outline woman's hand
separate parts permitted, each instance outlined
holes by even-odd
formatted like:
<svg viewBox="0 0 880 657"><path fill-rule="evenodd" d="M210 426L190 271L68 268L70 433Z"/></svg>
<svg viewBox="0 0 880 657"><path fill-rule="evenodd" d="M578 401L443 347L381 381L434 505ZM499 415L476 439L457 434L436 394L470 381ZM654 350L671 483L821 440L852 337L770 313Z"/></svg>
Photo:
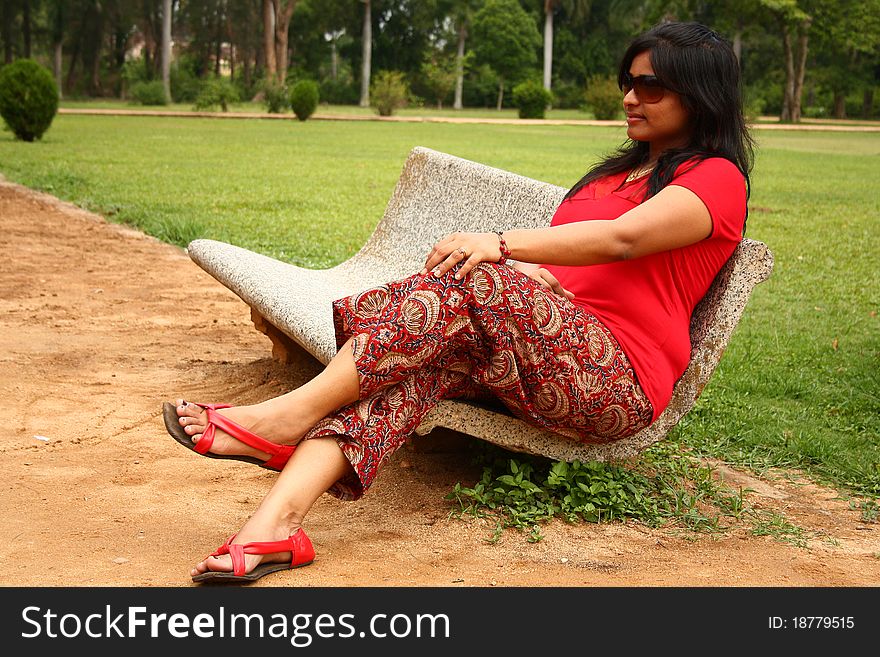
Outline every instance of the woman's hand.
<svg viewBox="0 0 880 657"><path fill-rule="evenodd" d="M570 300L574 299L575 295L563 287L555 276L546 269L534 264L517 262L512 264L514 268L540 283L542 286L556 294Z"/></svg>
<svg viewBox="0 0 880 657"><path fill-rule="evenodd" d="M462 233L450 234L437 242L427 258L421 274L425 275L430 271L439 277L460 263L461 267L455 274L455 279L462 279L473 267L482 262L497 262L502 258L499 237L493 233Z"/></svg>

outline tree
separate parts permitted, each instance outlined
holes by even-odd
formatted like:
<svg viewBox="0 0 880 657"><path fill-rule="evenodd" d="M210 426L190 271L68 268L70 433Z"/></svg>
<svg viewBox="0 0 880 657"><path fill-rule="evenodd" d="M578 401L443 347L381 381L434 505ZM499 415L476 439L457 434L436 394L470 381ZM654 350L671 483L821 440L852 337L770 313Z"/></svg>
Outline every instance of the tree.
<svg viewBox="0 0 880 657"><path fill-rule="evenodd" d="M783 103L780 121L796 123L801 120L801 105L808 50L809 34L813 19L800 5L802 0L761 0L762 5L769 10L776 20L781 32L783 50L785 78L783 96Z"/></svg>
<svg viewBox="0 0 880 657"><path fill-rule="evenodd" d="M427 55L421 69L427 85L433 94L436 101L438 109L442 109L443 101L455 85L457 76L455 59L451 59L439 51L435 50Z"/></svg>
<svg viewBox="0 0 880 657"><path fill-rule="evenodd" d="M554 33L554 12L563 6L572 18L578 18L585 17L589 12L591 0L543 0L544 24L543 47L543 85L546 90L551 91Z"/></svg>
<svg viewBox="0 0 880 657"><path fill-rule="evenodd" d="M263 0L263 16L264 44L266 68L266 78L268 82L285 83L288 66L288 36L292 17L298 0Z"/></svg>
<svg viewBox="0 0 880 657"><path fill-rule="evenodd" d="M359 104L362 107L370 107L370 88L372 45L372 29L371 0L360 0L364 5L362 39L362 58L361 81L361 92Z"/></svg>
<svg viewBox="0 0 880 657"><path fill-rule="evenodd" d="M523 78L529 69L535 66L537 59L536 50L541 42L541 37L533 20L522 8L516 0L487 0L485 4L474 17L473 29L474 37L474 49L479 60L488 64L499 77L497 104L498 111L502 108L505 82L514 83Z"/></svg>
<svg viewBox="0 0 880 657"><path fill-rule="evenodd" d="M832 97L832 118L846 119L846 96L861 89L863 96L862 114L869 114L873 103L874 73L880 60L880 0L841 0L834 3L820 3L814 9L816 54L811 70L817 71L811 78L820 80Z"/></svg>
<svg viewBox="0 0 880 657"><path fill-rule="evenodd" d="M171 45L172 5L172 0L163 0L162 15L162 78L163 86L167 102L171 103L170 71L172 50Z"/></svg>
<svg viewBox="0 0 880 657"><path fill-rule="evenodd" d="M465 62L466 40L468 36L468 32L478 5L479 0L452 0L451 15L456 34L456 75L453 108L459 110L463 108L462 99Z"/></svg>
<svg viewBox="0 0 880 657"><path fill-rule="evenodd" d="M54 76L60 97L62 94L62 86L63 74L62 70L63 58L63 46L65 15L65 3L61 0L53 0L49 8L49 14L53 69Z"/></svg>

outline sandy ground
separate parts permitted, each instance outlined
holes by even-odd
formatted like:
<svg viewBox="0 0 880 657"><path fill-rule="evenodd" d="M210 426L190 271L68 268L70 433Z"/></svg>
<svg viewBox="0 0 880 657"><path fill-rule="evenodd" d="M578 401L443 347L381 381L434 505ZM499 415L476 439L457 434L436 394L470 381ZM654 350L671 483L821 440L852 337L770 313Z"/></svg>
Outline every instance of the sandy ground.
<svg viewBox="0 0 880 657"><path fill-rule="evenodd" d="M201 401L253 402L283 392L315 372L289 371L269 359L270 341L252 328L247 306L173 247L16 185L0 182L0 388L4 402L0 407L0 469L4 473L0 506L0 584L8 586L187 586L189 567L242 525L276 475L243 463L204 459L182 449L163 431L161 401L180 395ZM783 472L760 479L721 465L723 476L750 489L750 503L779 511L807 532L806 548L754 535L746 522L718 538L620 523L597 525L549 524L542 542L530 545L520 533L508 531L496 545L485 542L492 528L483 521L450 519L444 496L458 480L470 484L479 474L466 454L431 436L414 441L395 455L366 499L347 504L324 495L306 521L319 556L312 566L263 578L257 586L754 586L876 586L880 580L880 524L866 523L834 492Z"/></svg>

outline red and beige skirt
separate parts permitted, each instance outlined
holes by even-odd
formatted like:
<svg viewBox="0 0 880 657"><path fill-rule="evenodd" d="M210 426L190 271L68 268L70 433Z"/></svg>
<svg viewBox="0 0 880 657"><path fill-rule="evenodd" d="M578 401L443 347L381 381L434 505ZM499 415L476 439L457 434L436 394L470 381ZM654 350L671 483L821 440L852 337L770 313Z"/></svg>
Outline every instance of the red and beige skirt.
<svg viewBox="0 0 880 657"><path fill-rule="evenodd" d="M440 277L428 273L385 284L333 302L337 346L341 348L349 339L360 381L360 399L323 419L303 439L334 436L354 471L327 491L341 499L355 499L365 494L383 463L413 432L426 414L443 398L497 398L519 418L582 443L607 443L632 435L648 425L654 412L618 342L598 318L510 266L481 262L462 281L454 278L455 269Z"/></svg>

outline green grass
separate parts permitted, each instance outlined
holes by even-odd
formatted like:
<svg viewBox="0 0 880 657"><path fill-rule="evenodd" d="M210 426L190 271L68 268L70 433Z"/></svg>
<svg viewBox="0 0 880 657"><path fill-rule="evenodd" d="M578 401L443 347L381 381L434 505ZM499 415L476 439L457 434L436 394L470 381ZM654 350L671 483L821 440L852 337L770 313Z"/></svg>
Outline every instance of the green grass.
<svg viewBox="0 0 880 657"><path fill-rule="evenodd" d="M439 109L432 105L407 107L395 111L395 116L408 117L457 117L461 118L518 119L518 110L514 108L504 108L500 111L493 108L477 108L471 107L456 110L446 107ZM192 103L173 103L163 106L147 106L116 99L63 99L60 104L61 108L76 109L99 109L192 112L196 111ZM371 107L362 108L356 105L332 105L321 103L316 110L316 114L323 115L354 117L377 117L377 112ZM591 120L595 117L589 110L551 108L546 115L545 119L566 120ZM266 113L265 104L249 101L229 105L229 113ZM283 113L292 116L293 112L288 109ZM221 113L215 109L214 113Z"/></svg>
<svg viewBox="0 0 880 657"><path fill-rule="evenodd" d="M623 129L595 127L308 121L282 121L70 116L59 116L41 142L26 145L0 133L0 171L10 179L51 193L180 245L198 236L219 239L304 266L328 267L350 256L362 245L380 219L410 148L421 145L564 186L572 184L591 163L623 140ZM758 132L759 156L754 176L748 234L769 244L776 260L773 276L757 288L721 364L694 409L671 434L668 443L697 456L712 456L759 471L771 467L798 468L816 479L871 499L880 496L880 278L877 264L880 248L880 133Z"/></svg>

